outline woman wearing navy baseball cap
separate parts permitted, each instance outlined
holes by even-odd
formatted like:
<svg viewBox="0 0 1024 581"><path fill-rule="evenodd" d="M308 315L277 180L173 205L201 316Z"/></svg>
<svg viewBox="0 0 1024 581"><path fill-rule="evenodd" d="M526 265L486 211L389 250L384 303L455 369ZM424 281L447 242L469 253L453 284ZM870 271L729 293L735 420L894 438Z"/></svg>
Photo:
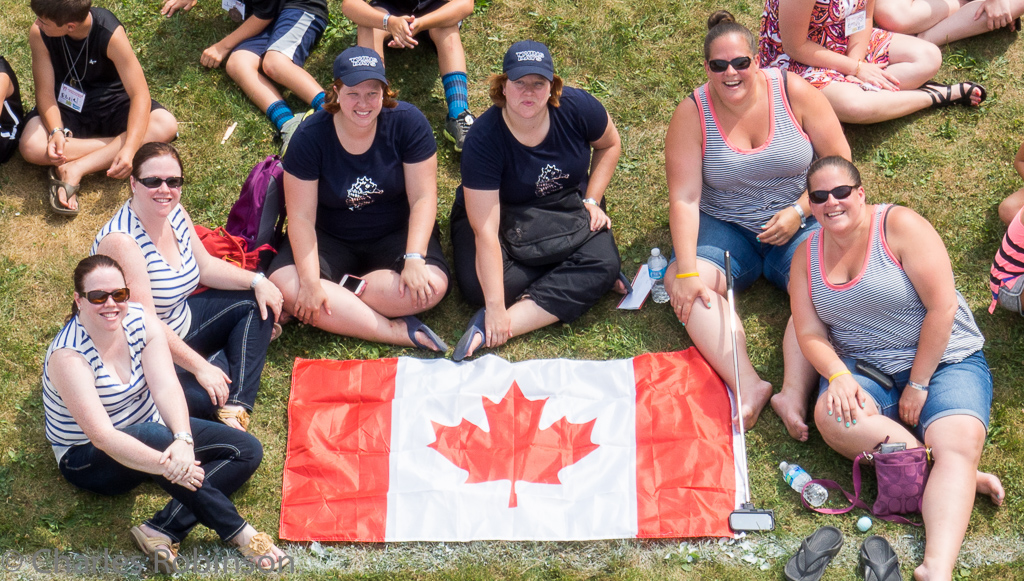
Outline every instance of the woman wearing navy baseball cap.
<svg viewBox="0 0 1024 581"><path fill-rule="evenodd" d="M333 333L374 341L444 352L448 346L414 315L434 307L447 292L449 273L440 245L436 218L437 196L437 150L432 130L424 115L411 104L397 101L385 78L383 61L374 50L356 46L343 51L334 62L334 82L328 92L324 109L304 120L293 137L283 158L285 195L289 219L288 238L269 268L270 277L284 294L286 311L308 324Z"/></svg>
<svg viewBox="0 0 1024 581"><path fill-rule="evenodd" d="M458 362L482 347L498 347L511 338L560 321L569 323L583 314L615 285L621 262L610 228L612 222L605 211L605 193L621 151L620 137L606 109L586 91L565 86L555 73L551 54L543 43L528 40L514 43L504 56L503 73L490 78L490 96L494 105L475 121L466 139L461 162L462 183L457 192L450 220L456 274L462 293L468 301L481 306L456 348L454 358ZM507 233L522 230L516 221L524 207L543 205L558 200L561 214L546 220L554 234L560 233L565 215L581 216L584 241L579 247L573 243L553 254L550 263L542 255L526 261L511 244Z"/></svg>

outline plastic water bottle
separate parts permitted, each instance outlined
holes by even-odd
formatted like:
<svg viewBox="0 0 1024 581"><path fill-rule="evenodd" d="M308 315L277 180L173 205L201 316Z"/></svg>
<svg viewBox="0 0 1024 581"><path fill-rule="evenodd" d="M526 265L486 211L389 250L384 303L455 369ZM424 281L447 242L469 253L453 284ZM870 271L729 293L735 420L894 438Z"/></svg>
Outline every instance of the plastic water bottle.
<svg viewBox="0 0 1024 581"><path fill-rule="evenodd" d="M651 293L652 298L655 303L665 303L669 301L669 296L664 286L664 278L668 263L664 256L662 256L659 248L653 248L647 264L648 266L649 275L653 282Z"/></svg>
<svg viewBox="0 0 1024 581"><path fill-rule="evenodd" d="M811 506L816 507L822 506L826 502L828 495L828 490L819 484L812 484L804 489L805 484L812 480L811 476L802 468L796 464L790 464L783 462L778 466L783 475L785 482L798 492L802 492L804 498Z"/></svg>

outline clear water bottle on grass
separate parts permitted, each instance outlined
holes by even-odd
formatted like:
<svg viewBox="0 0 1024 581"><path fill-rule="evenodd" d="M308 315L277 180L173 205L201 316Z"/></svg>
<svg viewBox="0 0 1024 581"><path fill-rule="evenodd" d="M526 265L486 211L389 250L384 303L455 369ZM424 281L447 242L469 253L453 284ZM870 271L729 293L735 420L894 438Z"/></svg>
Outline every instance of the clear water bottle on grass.
<svg viewBox="0 0 1024 581"><path fill-rule="evenodd" d="M664 256L662 256L659 248L653 248L647 264L649 275L653 282L651 293L652 298L655 303L665 303L669 301L669 296L664 286L664 278L668 263Z"/></svg>
<svg viewBox="0 0 1024 581"><path fill-rule="evenodd" d="M826 502L828 495L827 489L819 484L812 484L804 489L805 485L812 480L811 476L802 468L796 464L790 464L783 462L778 466L783 475L785 482L798 492L802 492L803 496L807 503L814 507L820 507Z"/></svg>

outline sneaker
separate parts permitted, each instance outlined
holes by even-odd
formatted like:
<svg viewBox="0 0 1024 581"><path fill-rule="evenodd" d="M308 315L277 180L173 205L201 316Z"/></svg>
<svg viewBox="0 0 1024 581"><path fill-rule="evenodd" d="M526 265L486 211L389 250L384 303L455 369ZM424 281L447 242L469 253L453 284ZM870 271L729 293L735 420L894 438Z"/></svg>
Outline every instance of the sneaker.
<svg viewBox="0 0 1024 581"><path fill-rule="evenodd" d="M468 109L455 118L449 117L447 119L444 134L446 138L454 143L454 148L456 152L462 152L466 136L475 119Z"/></svg>
<svg viewBox="0 0 1024 581"><path fill-rule="evenodd" d="M315 112L311 109L302 114L293 116L291 119L284 123L280 132L280 136L282 140L282 145L280 153L282 157L284 156L291 139L297 129L303 120L312 115Z"/></svg>

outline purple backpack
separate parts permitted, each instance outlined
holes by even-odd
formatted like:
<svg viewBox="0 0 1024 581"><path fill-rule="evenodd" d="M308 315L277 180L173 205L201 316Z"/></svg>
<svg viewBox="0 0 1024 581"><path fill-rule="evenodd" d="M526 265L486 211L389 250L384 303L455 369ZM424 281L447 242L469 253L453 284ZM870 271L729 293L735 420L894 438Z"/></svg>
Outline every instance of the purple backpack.
<svg viewBox="0 0 1024 581"><path fill-rule="evenodd" d="M267 244L276 251L283 240L283 232L285 217L285 210L283 186L283 168L279 155L269 155L251 170L242 188L239 198L231 209L227 220L226 229L230 234L243 238L246 242L248 249L255 249Z"/></svg>

